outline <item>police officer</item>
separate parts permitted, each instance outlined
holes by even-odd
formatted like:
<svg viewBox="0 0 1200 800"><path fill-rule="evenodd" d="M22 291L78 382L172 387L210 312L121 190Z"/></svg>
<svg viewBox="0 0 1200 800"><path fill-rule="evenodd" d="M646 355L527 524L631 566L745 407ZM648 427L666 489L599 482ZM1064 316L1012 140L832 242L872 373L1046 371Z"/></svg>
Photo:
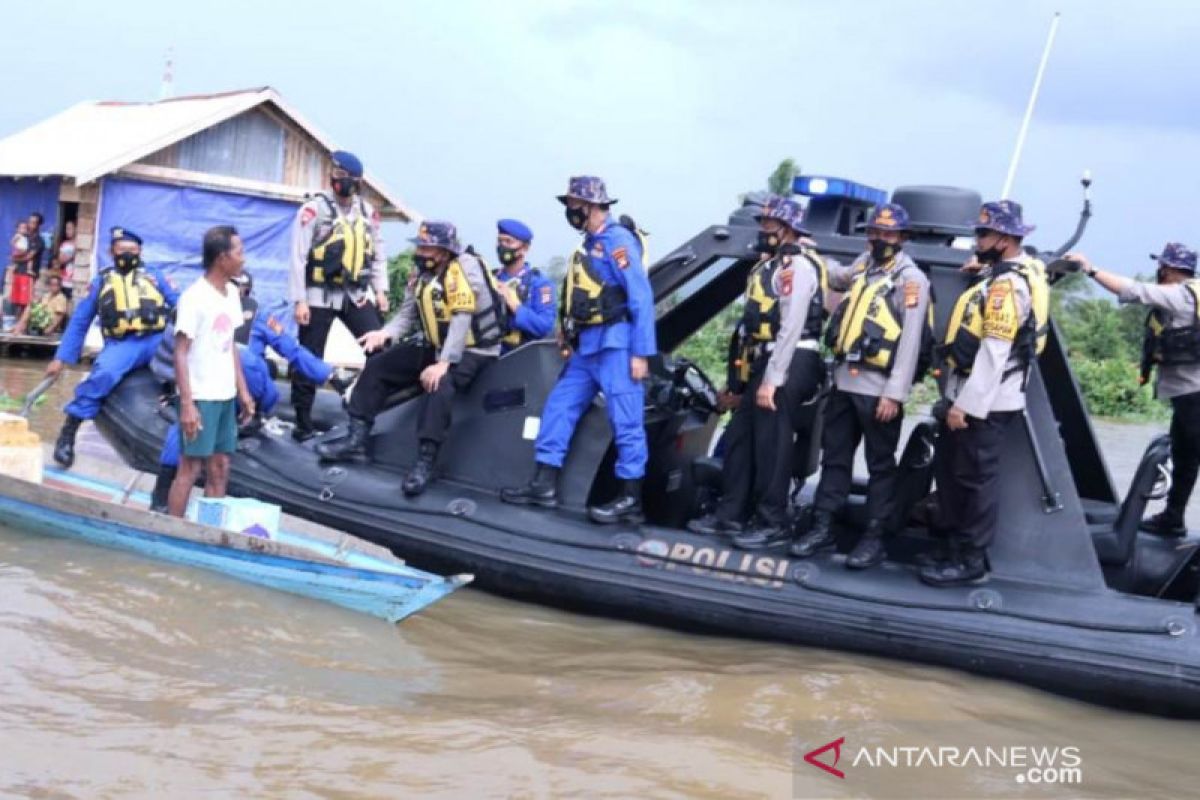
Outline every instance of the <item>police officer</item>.
<svg viewBox="0 0 1200 800"><path fill-rule="evenodd" d="M1185 510L1200 470L1200 281L1196 281L1197 253L1183 244L1171 241L1156 258L1158 262L1157 284L1146 284L1094 267L1084 254L1068 254L1066 258L1079 265L1080 269L1104 288L1117 295L1121 303L1137 303L1151 307L1146 322L1143 368L1143 383L1154 365L1158 366L1156 395L1171 401L1173 413L1170 430L1173 477L1165 509L1143 521L1142 529L1161 536L1181 537L1186 535Z"/></svg>
<svg viewBox="0 0 1200 800"><path fill-rule="evenodd" d="M345 151L337 151L332 154L331 191L321 191L299 209L293 228L289 291L299 329L299 343L319 356L323 356L330 328L335 319L341 319L356 338L379 328L388 309L388 274L380 228L380 214L360 195L364 167L357 157ZM295 439L304 440L314 435L311 416L316 387L297 373L292 381L292 402L296 415Z"/></svg>
<svg viewBox="0 0 1200 800"><path fill-rule="evenodd" d="M868 569L884 559L883 537L895 520L896 455L905 404L916 373L925 330L929 298L929 281L902 247L910 229L908 212L898 204L882 204L873 211L867 226L868 249L847 268L830 269L830 286L846 293L833 317L825 337L836 361L835 385L824 410L822 470L815 498L812 528L791 547L792 555L803 558L835 543L831 518L844 504L850 490L854 454L861 438L864 443L869 474L866 530L845 563L849 569Z"/></svg>
<svg viewBox="0 0 1200 800"><path fill-rule="evenodd" d="M418 236L410 240L415 244L414 265L399 312L385 327L367 333L359 339L368 353L380 349L389 339L400 342L368 361L353 390L348 406L349 434L338 442L319 444L316 452L327 462L365 459L367 438L374 419L392 393L419 383L425 391L418 421L419 457L402 486L405 495L414 496L423 492L432 479L437 454L451 423L452 402L456 394L465 392L479 373L499 356L502 333L498 293L492 277L477 258L461 249L454 224L442 221L427 221L420 226ZM425 337L419 342L404 341L418 327Z"/></svg>
<svg viewBox="0 0 1200 800"><path fill-rule="evenodd" d="M65 364L77 364L91 321L98 316L104 343L91 371L76 389L74 399L65 406L66 417L53 453L56 462L68 468L73 464L75 438L82 421L92 419L98 414L103 401L128 373L150 363L167 322L168 310L175 307L179 294L175 286L157 269L144 265L141 259L142 239L131 230L117 226L110 230L110 250L114 264L101 270L92 280L85 296L77 303L55 355L45 371L46 377L57 377Z"/></svg>
<svg viewBox="0 0 1200 800"><path fill-rule="evenodd" d="M692 531L706 534L729 533L735 545L746 550L774 545L790 537L788 503L795 446L794 416L802 404L816 395L824 374L818 345L825 314L826 265L814 251L799 244L800 237L810 235L802 226L803 209L793 200L771 196L759 217L758 250L763 254L749 275L741 327L744 337L737 351L745 385L729 387L731 391L742 395L726 431L722 476L723 494L715 514L688 523ZM743 525L752 516L752 525Z"/></svg>
<svg viewBox="0 0 1200 800"><path fill-rule="evenodd" d="M528 265L527 258L533 235L529 227L519 220L502 218L497 224L497 254L501 265L495 274L502 298L508 309L505 334L502 340L502 353L507 352L527 342L548 337L554 328L556 312L553 283L538 270Z"/></svg>
<svg viewBox="0 0 1200 800"><path fill-rule="evenodd" d="M921 568L920 579L934 586L954 586L977 582L987 576L986 549L994 536L999 510L1000 456L1004 441L1022 423L1027 373L1045 341L1048 322L1048 293L1043 264L1022 251L1022 238L1035 228L1023 223L1021 206L1012 200L984 203L975 222L976 259L982 266L979 281L960 295L952 311L942 349L945 364L944 407L948 406L938 440L935 470L939 501L938 528L947 533L949 549L945 557Z"/></svg>
<svg viewBox="0 0 1200 800"><path fill-rule="evenodd" d="M283 324L275 317L260 310L253 294L253 280L249 271L244 271L233 281L239 286L243 311L243 323L235 332L235 340L239 346L242 369L247 388L255 403L255 418L251 424L240 431L239 435L248 435L262 426L262 416L270 414L279 401L279 394L266 359L266 348L271 348L288 362L288 367L316 385L328 384L341 395L348 386L335 372L333 367L317 357L284 331ZM160 455L158 476L152 495L151 509L166 514L168 493L176 475L180 453L180 440L177 422L168 429ZM151 364L152 372L164 383L174 383L174 327L172 322L165 330Z"/></svg>
<svg viewBox="0 0 1200 800"><path fill-rule="evenodd" d="M535 446L537 472L526 487L504 489L500 495L505 502L553 507L557 505L557 479L579 418L588 409L597 392L603 392L617 452L615 472L622 485L615 500L588 509L591 520L603 524L642 521L641 488L648 456L644 422L644 380L649 372L647 359L656 353L654 298L643 261L644 252L637 236L611 216L608 209L616 200L608 196L604 182L596 176L570 177L567 193L558 196L569 224L583 235L582 245L573 255L564 287L562 309L564 339L573 349L569 359L546 401Z"/></svg>

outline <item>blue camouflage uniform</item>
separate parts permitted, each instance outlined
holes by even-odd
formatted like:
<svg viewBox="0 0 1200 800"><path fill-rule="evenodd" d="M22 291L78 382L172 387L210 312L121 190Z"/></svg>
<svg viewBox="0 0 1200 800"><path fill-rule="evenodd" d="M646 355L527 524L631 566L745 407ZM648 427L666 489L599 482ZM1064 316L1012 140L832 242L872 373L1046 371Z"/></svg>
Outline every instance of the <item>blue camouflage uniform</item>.
<svg viewBox="0 0 1200 800"><path fill-rule="evenodd" d="M282 325L266 313L256 312L252 320L248 344L238 344L242 369L247 388L254 400L256 409L263 414L269 414L278 403L279 393L265 356L268 346L285 359L293 371L306 380L318 386L328 381L334 369L300 344L297 339L285 333ZM160 456L159 465L174 467L178 466L181 448L181 439L177 422L168 430Z"/></svg>
<svg viewBox="0 0 1200 800"><path fill-rule="evenodd" d="M81 420L95 419L104 400L128 373L149 364L161 338L161 332L141 334L131 333L121 338L105 337L104 345L97 357L90 372L76 389L74 399L63 408L67 414ZM56 359L68 364L78 364L87 332L98 311L99 293L107 270L102 270L90 283L87 293L76 305L55 355ZM168 307L175 308L180 292L158 269L143 265L138 267L155 283ZM142 241L130 232L116 228L113 237L114 242L124 238L135 241L140 245Z"/></svg>
<svg viewBox="0 0 1200 800"><path fill-rule="evenodd" d="M610 217L598 233L586 233L582 244L583 256L589 259L596 277L607 286L619 286L627 294L627 317L610 323L583 327L579 330L578 343L545 404L535 448L538 463L561 469L577 422L598 392L603 392L617 450L615 473L619 479L632 481L643 478L648 455L644 424L644 392L642 384L631 379L630 362L632 356L649 357L656 354L655 306L639 239L629 230ZM576 180L600 182L596 178L572 179L572 195L578 192L593 202L612 203L605 194L596 200L590 197L591 186L576 186Z"/></svg>
<svg viewBox="0 0 1200 800"><path fill-rule="evenodd" d="M511 275L505 265L504 253L500 251L501 267L494 272L496 280L515 289L520 303L516 311L508 316L507 329L501 343L501 354L506 353L527 342L547 338L553 331L556 319L557 304L553 282L539 271L525 263L519 272ZM533 233L524 223L514 219L500 219L497 224L498 233L510 236L527 244L531 243Z"/></svg>

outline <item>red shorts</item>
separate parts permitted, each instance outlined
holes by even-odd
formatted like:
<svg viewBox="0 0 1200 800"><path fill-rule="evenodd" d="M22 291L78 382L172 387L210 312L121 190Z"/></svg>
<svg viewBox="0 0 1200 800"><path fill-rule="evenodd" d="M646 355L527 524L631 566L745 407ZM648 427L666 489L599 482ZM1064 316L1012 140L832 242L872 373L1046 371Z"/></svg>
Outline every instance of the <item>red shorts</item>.
<svg viewBox="0 0 1200 800"><path fill-rule="evenodd" d="M10 301L15 305L30 305L32 294L32 289L34 281L33 276L25 274L13 275L10 296Z"/></svg>

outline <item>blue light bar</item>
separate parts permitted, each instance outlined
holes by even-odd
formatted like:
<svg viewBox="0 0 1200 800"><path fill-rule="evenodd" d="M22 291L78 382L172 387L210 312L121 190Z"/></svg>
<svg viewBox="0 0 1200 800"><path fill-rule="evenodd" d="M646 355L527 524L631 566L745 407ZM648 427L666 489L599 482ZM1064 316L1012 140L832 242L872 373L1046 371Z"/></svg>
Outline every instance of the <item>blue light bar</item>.
<svg viewBox="0 0 1200 800"><path fill-rule="evenodd" d="M841 178L805 175L794 178L793 189L797 194L812 197L842 197L875 205L887 202L887 193L882 190Z"/></svg>

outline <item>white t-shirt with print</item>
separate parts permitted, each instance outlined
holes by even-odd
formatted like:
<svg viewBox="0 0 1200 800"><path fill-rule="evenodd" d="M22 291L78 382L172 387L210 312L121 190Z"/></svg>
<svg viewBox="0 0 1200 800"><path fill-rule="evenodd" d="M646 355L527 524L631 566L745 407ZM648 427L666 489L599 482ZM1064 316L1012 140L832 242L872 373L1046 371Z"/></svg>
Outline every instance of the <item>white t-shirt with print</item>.
<svg viewBox="0 0 1200 800"><path fill-rule="evenodd" d="M176 314L176 334L184 334L192 341L187 356L188 374L193 400L221 401L237 397L233 352L235 331L242 321L242 311L238 289L232 284L227 285L224 295L202 276L179 297Z"/></svg>

